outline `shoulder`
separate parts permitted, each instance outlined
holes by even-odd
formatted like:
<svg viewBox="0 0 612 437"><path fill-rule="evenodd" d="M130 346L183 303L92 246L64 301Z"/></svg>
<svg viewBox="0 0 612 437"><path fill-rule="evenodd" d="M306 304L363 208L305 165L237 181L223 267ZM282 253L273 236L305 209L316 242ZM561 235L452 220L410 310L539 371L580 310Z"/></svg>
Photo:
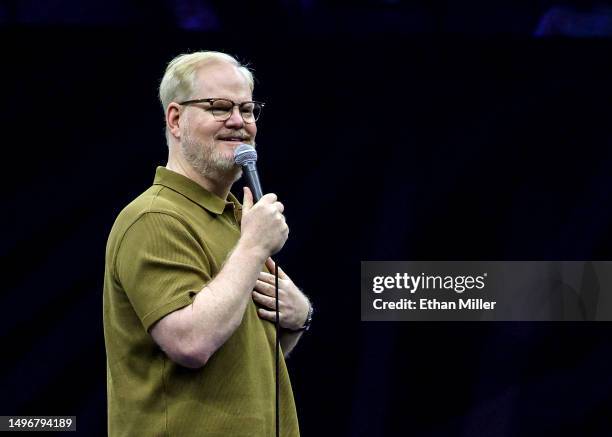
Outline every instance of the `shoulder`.
<svg viewBox="0 0 612 437"><path fill-rule="evenodd" d="M151 240L157 240L156 236L172 235L180 230L189 232L190 226L181 211L180 199L176 200L166 187L158 185L153 185L127 205L117 216L109 235L106 250L106 256L109 261L114 258L128 234L132 236L131 240L144 242Z"/></svg>
<svg viewBox="0 0 612 437"><path fill-rule="evenodd" d="M154 217L166 218L166 221L173 222L177 221L187 225L181 212L180 198L177 199L168 188L158 185L154 185L136 198L125 207L118 215L111 231L111 235L116 234L119 236L123 234L136 223Z"/></svg>

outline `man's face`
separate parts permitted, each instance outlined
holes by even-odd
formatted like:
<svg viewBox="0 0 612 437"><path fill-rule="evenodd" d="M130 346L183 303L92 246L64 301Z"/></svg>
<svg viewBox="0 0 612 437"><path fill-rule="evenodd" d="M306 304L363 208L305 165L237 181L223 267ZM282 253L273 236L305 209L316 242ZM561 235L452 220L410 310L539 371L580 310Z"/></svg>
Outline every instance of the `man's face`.
<svg viewBox="0 0 612 437"><path fill-rule="evenodd" d="M199 173L203 176L217 179L230 177L235 180L240 176L240 170L234 163L233 153L235 148L243 142L254 146L257 129L255 122L248 124L244 122L237 107L234 107L231 117L225 121L216 121L211 112L206 110L210 106L206 103L194 105L187 105L182 107L181 123L181 153L186 161ZM221 98L229 99L236 103L252 100L252 94L246 78L232 64L220 63L202 67L196 74L193 95L188 99Z"/></svg>

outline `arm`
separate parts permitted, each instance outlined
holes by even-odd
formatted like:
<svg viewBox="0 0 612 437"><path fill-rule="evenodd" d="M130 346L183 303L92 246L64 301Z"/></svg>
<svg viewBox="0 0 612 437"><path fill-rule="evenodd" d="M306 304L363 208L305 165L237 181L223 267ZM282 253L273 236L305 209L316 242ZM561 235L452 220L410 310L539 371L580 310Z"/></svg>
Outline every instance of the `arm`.
<svg viewBox="0 0 612 437"><path fill-rule="evenodd" d="M280 341L283 352L284 357L287 358L299 341L304 331L293 331L281 330Z"/></svg>
<svg viewBox="0 0 612 437"><path fill-rule="evenodd" d="M151 330L152 337L173 361L186 367L195 368L203 366L219 347L221 347L240 325L245 309L264 262L270 255L279 251L287 240L288 228L282 215L283 207L274 194L266 194L254 207L250 191L245 188L242 223L242 234L235 248L220 271L196 296L192 304L169 314L156 323Z"/></svg>

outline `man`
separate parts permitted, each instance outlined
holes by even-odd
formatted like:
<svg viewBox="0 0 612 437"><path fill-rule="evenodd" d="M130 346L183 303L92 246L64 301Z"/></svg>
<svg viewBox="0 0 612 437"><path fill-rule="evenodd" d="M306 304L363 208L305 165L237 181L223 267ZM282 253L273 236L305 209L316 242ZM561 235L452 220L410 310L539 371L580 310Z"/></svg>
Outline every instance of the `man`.
<svg viewBox="0 0 612 437"><path fill-rule="evenodd" d="M242 207L229 190L242 173L233 160L233 151L240 143L255 145L256 123L262 104L252 101L253 74L230 56L219 52L199 52L177 57L168 66L160 86L160 99L164 108L169 156L167 165L157 169L153 185L118 214L107 244L104 295L104 322L107 357L108 423L110 436L273 436L275 428L275 329L273 260L269 257L282 248L289 234L282 207L275 194L267 194L254 204L250 190L245 187ZM309 323L312 310L309 301L279 267L279 309L281 350L286 357ZM284 437L299 436L296 411L285 361L280 359L280 434Z"/></svg>

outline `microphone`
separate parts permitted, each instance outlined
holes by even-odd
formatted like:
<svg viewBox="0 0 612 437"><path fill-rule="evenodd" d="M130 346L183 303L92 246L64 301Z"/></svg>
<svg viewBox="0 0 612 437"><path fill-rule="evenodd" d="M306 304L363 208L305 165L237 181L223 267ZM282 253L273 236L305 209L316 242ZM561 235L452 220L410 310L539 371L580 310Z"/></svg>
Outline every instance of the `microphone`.
<svg viewBox="0 0 612 437"><path fill-rule="evenodd" d="M251 145L245 144L240 144L234 151L234 160L236 164L242 166L243 174L252 193L255 203L263 196L256 166L257 156L257 152Z"/></svg>

